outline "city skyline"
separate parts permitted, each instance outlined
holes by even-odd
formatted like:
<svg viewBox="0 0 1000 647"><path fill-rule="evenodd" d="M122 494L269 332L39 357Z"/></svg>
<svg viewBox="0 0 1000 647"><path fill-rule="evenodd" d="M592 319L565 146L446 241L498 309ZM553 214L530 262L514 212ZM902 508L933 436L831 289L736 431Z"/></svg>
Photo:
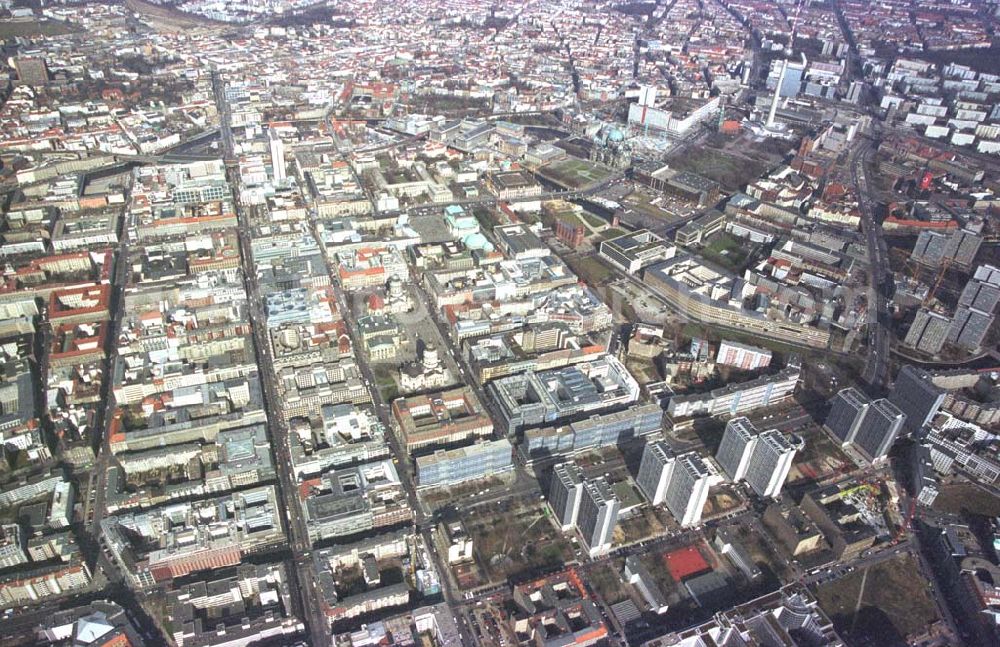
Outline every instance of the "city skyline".
<svg viewBox="0 0 1000 647"><path fill-rule="evenodd" d="M0 645L428 647L746 645L993 645L1000 639L1000 326L1000 7L995 0L650 0L404 0L400 1L0 0L0 220L0 436Z"/></svg>

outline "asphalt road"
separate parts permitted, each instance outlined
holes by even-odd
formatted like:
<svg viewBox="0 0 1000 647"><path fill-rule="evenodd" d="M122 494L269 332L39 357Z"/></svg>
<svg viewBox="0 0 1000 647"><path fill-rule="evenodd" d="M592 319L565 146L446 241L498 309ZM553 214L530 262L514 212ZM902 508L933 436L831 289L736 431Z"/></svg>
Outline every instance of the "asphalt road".
<svg viewBox="0 0 1000 647"><path fill-rule="evenodd" d="M886 284L891 281L887 248L883 237L881 225L875 220L868 176L868 170L874 148L873 141L862 136L850 159L850 168L857 195L861 217L861 225L867 248L869 263L869 312L874 312L874 320L869 313L869 351L862 378L876 391L884 390L889 376L889 346L890 338L888 302L886 296Z"/></svg>
<svg viewBox="0 0 1000 647"><path fill-rule="evenodd" d="M288 428L281 410L279 393L276 387L275 374L269 369L273 364L267 330L265 313L251 253L251 222L255 212L242 206L239 201L238 177L232 172L229 179L233 188L238 220L237 232L240 244L241 261L248 300L248 313L254 337L257 362L267 416L267 427L278 477L276 487L278 498L284 504L280 508L292 555L292 565L288 572L290 590L295 592L292 613L303 619L312 647L332 644L332 636L316 584L317 576L310 555L311 545L302 509L298 499L298 488L291 465ZM227 162L232 162L235 143L229 123L229 109L218 74L213 73L213 85L220 118L224 150Z"/></svg>
<svg viewBox="0 0 1000 647"><path fill-rule="evenodd" d="M415 476L411 473L409 454L395 432L389 404L383 400L370 364L354 334L359 329L356 315L347 301L346 294L325 247L321 245L327 265L331 283L337 299L337 307L343 318L354 349L356 362L371 396L373 408L384 429L389 430L386 437L395 460L395 465L406 494L408 503L414 515L415 530L421 537L427 552L431 557L438 572L444 599L455 613L458 628L463 644L471 645L475 643L466 612L456 591L452 590L450 580L447 574L448 564L439 554L432 534L435 522L431 519L426 518L417 496L415 486ZM360 186L364 186L347 156L341 149L327 116L328 131L340 158L347 162ZM317 215L314 205L310 210L312 232L318 241L323 240L316 229ZM375 204L372 196L366 192L374 210Z"/></svg>

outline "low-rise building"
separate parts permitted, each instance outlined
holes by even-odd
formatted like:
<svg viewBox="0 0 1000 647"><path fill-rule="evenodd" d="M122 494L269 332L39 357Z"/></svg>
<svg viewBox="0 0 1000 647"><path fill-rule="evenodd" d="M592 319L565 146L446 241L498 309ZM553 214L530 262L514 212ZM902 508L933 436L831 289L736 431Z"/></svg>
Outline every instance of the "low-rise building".
<svg viewBox="0 0 1000 647"><path fill-rule="evenodd" d="M449 450L439 450L427 456L421 456L416 459L417 481L420 487L447 487L468 481L500 476L513 469L512 458L512 446L506 438L494 441L481 441L470 445Z"/></svg>
<svg viewBox="0 0 1000 647"><path fill-rule="evenodd" d="M600 245L600 255L617 267L628 274L633 275L639 273L642 269L655 263L671 259L676 253L676 248L661 237L648 230L644 229L607 240L603 240Z"/></svg>
<svg viewBox="0 0 1000 647"><path fill-rule="evenodd" d="M471 388L462 387L429 394L397 399L392 404L393 415L402 435L402 439L408 451L463 441L473 438L490 436L494 425Z"/></svg>
<svg viewBox="0 0 1000 647"><path fill-rule="evenodd" d="M627 369L613 356L607 355L600 359L563 368L539 372L530 371L520 375L511 375L496 380L489 385L489 390L497 405L508 432L553 422L574 415L599 411L635 402L639 395L639 386Z"/></svg>

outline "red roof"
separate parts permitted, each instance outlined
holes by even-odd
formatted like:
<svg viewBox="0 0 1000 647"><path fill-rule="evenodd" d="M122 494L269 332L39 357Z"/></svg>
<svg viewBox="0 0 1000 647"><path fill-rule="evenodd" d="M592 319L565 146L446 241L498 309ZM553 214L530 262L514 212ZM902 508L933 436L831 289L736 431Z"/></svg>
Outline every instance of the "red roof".
<svg viewBox="0 0 1000 647"><path fill-rule="evenodd" d="M709 570L709 565L695 546L689 546L666 554L664 558L671 576L676 582L680 582L689 577L703 572Z"/></svg>

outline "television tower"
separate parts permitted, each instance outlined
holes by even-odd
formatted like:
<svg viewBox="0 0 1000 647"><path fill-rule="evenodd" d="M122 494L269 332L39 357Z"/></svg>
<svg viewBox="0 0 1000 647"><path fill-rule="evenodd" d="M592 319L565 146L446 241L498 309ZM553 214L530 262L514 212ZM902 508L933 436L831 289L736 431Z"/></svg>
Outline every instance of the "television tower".
<svg viewBox="0 0 1000 647"><path fill-rule="evenodd" d="M785 49L785 56L782 62L781 68L770 107L767 120L765 126L769 129L774 128L775 117L788 64L788 59L792 54L794 50L794 43L795 33L801 5L801 0L796 3L795 12L792 21L789 43Z"/></svg>

